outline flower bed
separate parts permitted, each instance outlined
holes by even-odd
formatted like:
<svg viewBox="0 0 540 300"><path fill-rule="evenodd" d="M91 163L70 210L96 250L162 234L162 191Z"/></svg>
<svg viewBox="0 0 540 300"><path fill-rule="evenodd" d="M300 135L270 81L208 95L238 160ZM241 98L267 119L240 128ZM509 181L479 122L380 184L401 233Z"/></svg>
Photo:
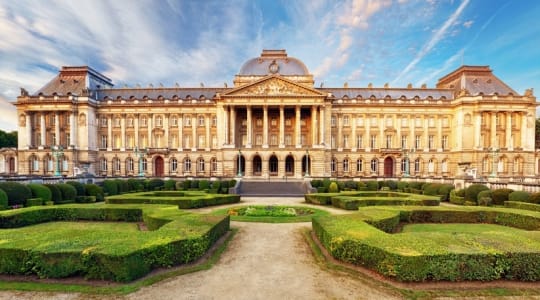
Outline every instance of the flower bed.
<svg viewBox="0 0 540 300"><path fill-rule="evenodd" d="M446 280L451 281L476 280L486 281L501 279L528 281L540 281L540 231L540 213L513 209L468 207L449 208L443 207L368 207L355 214L313 218L313 228L318 238L331 255L340 260L370 268L386 276L402 281ZM393 234L400 222L413 223L485 223L504 225L527 230L518 235L498 231L492 232L468 234L461 232L447 233L434 231L429 234L424 233Z"/></svg>
<svg viewBox="0 0 540 300"><path fill-rule="evenodd" d="M155 205L151 206L131 205L82 205L73 205L33 207L10 211L0 212L0 259L0 274L16 274L20 275L35 274L43 278L59 278L80 275L90 279L100 279L127 282L145 275L153 269L160 267L168 267L193 261L200 257L224 234L229 230L229 218L225 216L211 216L186 213L173 206ZM114 225L110 225L110 230L88 231L78 230L60 223L50 223L58 226L25 226L47 222L80 220L93 221L103 221L144 222L149 231L136 231L115 229Z"/></svg>
<svg viewBox="0 0 540 300"><path fill-rule="evenodd" d="M264 206L258 205L252 205L250 206L241 206L216 210L211 214L218 215L229 215L233 221L258 222L269 222L273 223L286 222L309 222L313 216L329 215L328 212L313 208L298 206L282 206L268 205Z"/></svg>

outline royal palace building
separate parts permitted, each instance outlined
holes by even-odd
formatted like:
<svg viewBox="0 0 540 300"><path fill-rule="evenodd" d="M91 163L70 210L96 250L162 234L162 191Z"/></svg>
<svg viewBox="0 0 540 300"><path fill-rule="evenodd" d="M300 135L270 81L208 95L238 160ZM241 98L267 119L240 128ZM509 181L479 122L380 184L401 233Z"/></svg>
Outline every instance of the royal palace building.
<svg viewBox="0 0 540 300"><path fill-rule="evenodd" d="M536 99L530 89L520 95L494 75L488 66L463 66L440 79L434 88L406 86L397 88L388 86L336 87L315 86L313 76L301 61L288 55L284 50L264 50L260 56L247 61L236 76L232 87L167 87L159 86L115 87L110 79L89 67L62 67L58 75L33 95L22 88L16 104L19 121L19 135L16 164L18 174L47 176L57 174L69 176L85 173L107 176L207 177L282 178L324 177L353 178L378 176L383 177L453 178L462 176L495 177L501 179L532 178L538 174L538 159L534 148Z"/></svg>

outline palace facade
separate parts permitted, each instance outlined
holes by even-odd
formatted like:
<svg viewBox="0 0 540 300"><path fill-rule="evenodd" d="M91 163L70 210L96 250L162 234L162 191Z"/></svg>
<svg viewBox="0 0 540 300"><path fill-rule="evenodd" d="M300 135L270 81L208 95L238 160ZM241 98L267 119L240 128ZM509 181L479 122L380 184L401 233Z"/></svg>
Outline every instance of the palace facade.
<svg viewBox="0 0 540 300"><path fill-rule="evenodd" d="M77 175L84 172L107 176L136 176L143 172L146 176L169 177L231 177L240 175L246 178L359 177L385 176L390 177L452 178L466 176L505 178L509 180L534 177L539 172L534 140L536 101L531 89L520 95L494 75L488 66L463 66L440 79L435 88L419 87L375 87L370 84L366 87L315 87L313 77L301 61L288 55L284 50L264 50L260 56L247 61L236 76L232 87L182 87L178 86L114 87L110 79L89 67L62 67L58 75L33 95L22 88L16 104L19 121L19 135L17 157L17 172L21 175Z"/></svg>

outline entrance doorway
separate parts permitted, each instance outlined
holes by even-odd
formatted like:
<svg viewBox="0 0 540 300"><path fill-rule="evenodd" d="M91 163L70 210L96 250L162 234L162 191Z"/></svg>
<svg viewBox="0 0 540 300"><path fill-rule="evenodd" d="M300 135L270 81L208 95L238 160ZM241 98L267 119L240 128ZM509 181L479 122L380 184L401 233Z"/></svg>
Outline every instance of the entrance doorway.
<svg viewBox="0 0 540 300"><path fill-rule="evenodd" d="M8 162L9 168L9 174L14 174L15 172L15 159L14 157L10 157L9 160L9 164Z"/></svg>
<svg viewBox="0 0 540 300"><path fill-rule="evenodd" d="M394 160L390 157L386 157L384 161L384 176L387 177L393 177L394 173Z"/></svg>
<svg viewBox="0 0 540 300"><path fill-rule="evenodd" d="M269 160L269 174L273 176L276 176L278 173L278 160L276 156L274 155L272 155Z"/></svg>
<svg viewBox="0 0 540 300"><path fill-rule="evenodd" d="M285 167L286 175L289 176L293 176L294 174L294 159L291 154L286 157L285 163Z"/></svg>
<svg viewBox="0 0 540 300"><path fill-rule="evenodd" d="M154 164L154 176L159 177L163 177L164 173L164 161L162 157L161 156L157 156L155 159Z"/></svg>
<svg viewBox="0 0 540 300"><path fill-rule="evenodd" d="M236 175L240 176L244 176L245 174L245 159L243 155L237 155L236 158Z"/></svg>
<svg viewBox="0 0 540 300"><path fill-rule="evenodd" d="M302 174L305 176L311 174L311 159L309 156L305 155L302 158Z"/></svg>
<svg viewBox="0 0 540 300"><path fill-rule="evenodd" d="M256 176L260 176L262 173L262 161L260 156L258 155L256 155L253 159L253 175Z"/></svg>

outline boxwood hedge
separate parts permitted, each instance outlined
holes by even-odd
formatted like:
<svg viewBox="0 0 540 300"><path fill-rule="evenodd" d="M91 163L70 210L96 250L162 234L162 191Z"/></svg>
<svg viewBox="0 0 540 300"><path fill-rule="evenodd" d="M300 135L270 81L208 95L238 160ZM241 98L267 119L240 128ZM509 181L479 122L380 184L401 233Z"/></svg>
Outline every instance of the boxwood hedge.
<svg viewBox="0 0 540 300"><path fill-rule="evenodd" d="M0 182L0 188L7 194L8 200L8 205L10 206L21 205L25 205L28 198L32 198L32 193L30 189L25 185L20 183L14 182Z"/></svg>
<svg viewBox="0 0 540 300"><path fill-rule="evenodd" d="M153 192L147 192L110 196L106 197L106 202L110 204L126 204L130 203L153 204L164 204L177 205L181 209L186 209L195 208L225 204L236 203L240 201L240 196L232 194L209 194L198 191L155 191Z"/></svg>
<svg viewBox="0 0 540 300"><path fill-rule="evenodd" d="M318 193L306 194L305 197L306 202L314 204L327 205L331 204L336 207L348 210L354 210L364 206L387 205L422 205L435 206L439 205L440 200L440 196L430 196L397 192L381 191L374 191L350 192L332 193Z"/></svg>
<svg viewBox="0 0 540 300"><path fill-rule="evenodd" d="M0 228L16 228L39 223L57 221L76 221L81 220L139 222L144 221L150 231L125 232L112 230L85 235L67 234L59 230L71 230L63 226L57 227L59 231L35 234L29 239L18 233L18 229L0 230L0 240L7 241L0 244L0 274L13 274L18 275L35 274L40 277L57 278L80 275L90 279L100 279L124 282L131 281L145 275L153 269L160 267L167 267L194 261L200 257L224 234L229 230L229 217L192 214L181 211L172 206L104 205L98 207L94 205L72 204L73 205L32 207L16 210L0 212Z"/></svg>
<svg viewBox="0 0 540 300"><path fill-rule="evenodd" d="M515 227L527 230L540 230L540 213L506 208L470 207L374 207L366 208L355 214L312 218L313 229L317 237L332 256L340 260L369 268L375 270L383 275L402 281L446 280L451 281L476 280L485 281L503 279L526 281L540 281L540 241L536 232L526 233L517 237L512 234L502 234L498 232L490 232L469 235L457 233L451 234L430 233L429 238L425 238L426 234L391 234L400 222L417 223L425 222L436 223L489 223Z"/></svg>
<svg viewBox="0 0 540 300"><path fill-rule="evenodd" d="M40 198L44 201L51 201L52 199L52 194L49 188L42 184L38 184L32 183L26 185L29 187L32 193L32 197L36 198Z"/></svg>
<svg viewBox="0 0 540 300"><path fill-rule="evenodd" d="M4 191L0 189L0 210L3 210L8 208L8 200L7 195Z"/></svg>

